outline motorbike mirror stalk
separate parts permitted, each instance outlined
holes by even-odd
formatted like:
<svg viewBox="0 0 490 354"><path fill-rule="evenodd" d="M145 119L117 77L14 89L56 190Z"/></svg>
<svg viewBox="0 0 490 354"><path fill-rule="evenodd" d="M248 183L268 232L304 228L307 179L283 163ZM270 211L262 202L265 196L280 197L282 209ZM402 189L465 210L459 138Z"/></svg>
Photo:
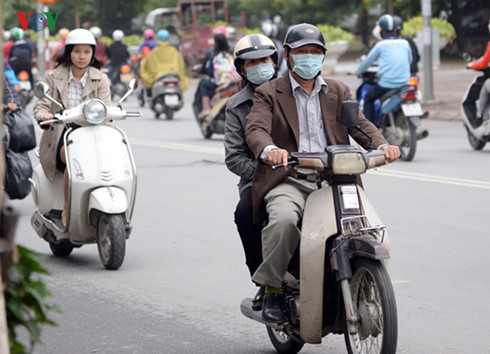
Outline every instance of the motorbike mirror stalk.
<svg viewBox="0 0 490 354"><path fill-rule="evenodd" d="M126 100L129 95L135 91L138 85L137 81L136 79L132 79L129 83L128 88L129 88L127 92L124 95L118 102L118 105L121 109L121 103Z"/></svg>
<svg viewBox="0 0 490 354"><path fill-rule="evenodd" d="M341 120L342 123L349 128L357 129L359 131L369 139L368 151L374 149L372 142L372 138L359 126L358 122L359 118L358 117L359 112L358 101L345 101L342 103Z"/></svg>
<svg viewBox="0 0 490 354"><path fill-rule="evenodd" d="M60 103L53 98L49 95L50 91L49 87L46 83L42 82L37 82L34 86L33 90L36 97L41 99L42 98L46 98L57 105L63 110L65 109L64 104Z"/></svg>

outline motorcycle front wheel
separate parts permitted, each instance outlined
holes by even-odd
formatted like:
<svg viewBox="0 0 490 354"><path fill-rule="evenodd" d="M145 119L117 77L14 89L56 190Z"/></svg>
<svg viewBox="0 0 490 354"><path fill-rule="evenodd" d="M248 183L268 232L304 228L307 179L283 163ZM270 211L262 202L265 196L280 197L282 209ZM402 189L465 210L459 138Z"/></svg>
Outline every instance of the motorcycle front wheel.
<svg viewBox="0 0 490 354"><path fill-rule="evenodd" d="M284 332L275 329L270 327L266 327L269 338L274 347L278 353L283 354L295 354L299 352L302 348L304 344L297 341L292 338Z"/></svg>
<svg viewBox="0 0 490 354"><path fill-rule="evenodd" d="M64 240L60 243L56 244L52 242L49 242L49 244L51 251L54 256L61 257L65 257L71 254L72 250L73 250L74 246L69 240Z"/></svg>
<svg viewBox="0 0 490 354"><path fill-rule="evenodd" d="M395 298L391 280L382 262L362 258L353 260L351 287L351 293L354 309L359 319L357 326L357 334L350 334L346 329L344 335L348 353L360 354L361 353L391 354L396 352L397 342L397 314Z"/></svg>
<svg viewBox="0 0 490 354"><path fill-rule="evenodd" d="M102 213L99 218L97 230L97 242L99 254L102 263L106 269L113 270L119 269L123 262L125 254L125 246L126 236L123 215L108 214Z"/></svg>

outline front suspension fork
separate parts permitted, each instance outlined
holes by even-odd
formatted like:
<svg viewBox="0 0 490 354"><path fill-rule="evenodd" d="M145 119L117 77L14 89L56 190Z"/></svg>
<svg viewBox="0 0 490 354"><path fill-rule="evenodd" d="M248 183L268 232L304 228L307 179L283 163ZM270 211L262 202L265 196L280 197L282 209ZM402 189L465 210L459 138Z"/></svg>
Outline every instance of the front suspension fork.
<svg viewBox="0 0 490 354"><path fill-rule="evenodd" d="M349 279L344 279L340 281L340 283L344 302L346 318L347 327L349 334L357 334L357 325L359 318L355 310L354 312L354 307L351 295L350 287L350 283Z"/></svg>

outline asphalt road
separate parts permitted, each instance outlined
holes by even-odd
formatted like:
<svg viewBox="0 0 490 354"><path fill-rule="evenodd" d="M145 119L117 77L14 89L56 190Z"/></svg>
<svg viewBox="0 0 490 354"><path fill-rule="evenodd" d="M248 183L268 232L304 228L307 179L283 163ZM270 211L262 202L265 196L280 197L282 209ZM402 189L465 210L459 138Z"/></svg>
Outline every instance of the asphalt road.
<svg viewBox="0 0 490 354"><path fill-rule="evenodd" d="M74 251L69 258L53 258L46 242L39 238L29 225L34 206L31 197L12 203L21 215L16 241L43 254L43 263L52 274L46 280L53 295L51 302L60 306L65 312L56 319L58 327L45 327L42 333L44 346L37 346L34 353L274 353L264 327L242 316L239 309L241 299L253 295L256 290L249 280L240 241L233 222L233 211L238 198L236 186L238 178L226 170L221 136L203 140L190 109L194 86L186 93L186 105L172 121L156 120L147 108L142 109L145 117L120 122L130 139L138 170L138 192L133 223L133 233L128 241L124 264L119 271L108 271L100 264L96 245L88 245ZM461 122L426 120L423 125L431 132L428 139L420 141L414 162L398 162L367 174L363 178L368 196L389 230L392 247L392 257L389 267L397 299L399 326L398 353L480 353L488 351L485 339L490 330L488 319L490 304L487 268L489 248L487 199L490 195L489 168L490 147L478 152L470 148ZM345 349L342 337L329 335L322 345L305 345L301 353L343 353ZM130 97L125 107L129 110L137 110L136 97Z"/></svg>

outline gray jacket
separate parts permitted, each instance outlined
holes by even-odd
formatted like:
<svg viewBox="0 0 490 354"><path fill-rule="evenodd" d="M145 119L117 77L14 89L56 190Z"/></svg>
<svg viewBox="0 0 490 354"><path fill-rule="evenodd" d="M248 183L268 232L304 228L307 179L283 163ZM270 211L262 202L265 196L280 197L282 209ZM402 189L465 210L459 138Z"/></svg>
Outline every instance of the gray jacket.
<svg viewBox="0 0 490 354"><path fill-rule="evenodd" d="M225 162L228 169L240 177L238 185L240 195L245 188L251 186L253 174L257 163L254 155L248 146L245 140L245 129L248 119L249 113L253 104L254 96L254 90L249 82L243 89L228 100L225 113L225 134L224 138L225 156Z"/></svg>

